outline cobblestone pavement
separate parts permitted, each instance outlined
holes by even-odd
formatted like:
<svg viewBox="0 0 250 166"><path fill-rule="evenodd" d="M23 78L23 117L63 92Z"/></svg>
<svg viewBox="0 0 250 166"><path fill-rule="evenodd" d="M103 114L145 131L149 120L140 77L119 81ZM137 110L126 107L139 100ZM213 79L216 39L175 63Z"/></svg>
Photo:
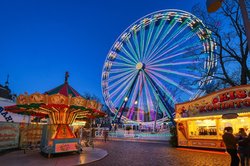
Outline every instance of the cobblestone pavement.
<svg viewBox="0 0 250 166"><path fill-rule="evenodd" d="M138 142L116 141L107 141L109 142L96 141L95 144L96 147L104 149L108 151L109 155L103 159L86 165L89 166L230 166L230 156L222 152L207 152L188 149L179 149L173 148L168 145L161 143L152 143Z"/></svg>

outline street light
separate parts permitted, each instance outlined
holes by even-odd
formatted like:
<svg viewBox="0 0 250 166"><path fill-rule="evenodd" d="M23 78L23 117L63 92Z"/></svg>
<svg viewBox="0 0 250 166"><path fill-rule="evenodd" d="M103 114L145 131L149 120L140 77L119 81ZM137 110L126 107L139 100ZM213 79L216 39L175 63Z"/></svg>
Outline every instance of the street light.
<svg viewBox="0 0 250 166"><path fill-rule="evenodd" d="M218 10L221 6L223 0L208 0L206 1L207 11L210 12L214 12Z"/></svg>
<svg viewBox="0 0 250 166"><path fill-rule="evenodd" d="M153 130L154 134L156 132L156 128L157 126L156 125L157 117L159 106L159 95L157 98L157 103L155 104L157 104L156 108L155 117Z"/></svg>
<svg viewBox="0 0 250 166"><path fill-rule="evenodd" d="M239 4L240 6L243 19L243 21L246 33L247 40L249 52L250 50L250 18L248 18L248 15L245 2L247 0L239 0ZM221 6L223 4L221 3L225 0L208 0L206 1L207 11L209 12L213 12L217 11ZM250 13L249 14L250 16Z"/></svg>
<svg viewBox="0 0 250 166"><path fill-rule="evenodd" d="M124 102L128 101L128 97L125 97L124 101L126 101Z"/></svg>

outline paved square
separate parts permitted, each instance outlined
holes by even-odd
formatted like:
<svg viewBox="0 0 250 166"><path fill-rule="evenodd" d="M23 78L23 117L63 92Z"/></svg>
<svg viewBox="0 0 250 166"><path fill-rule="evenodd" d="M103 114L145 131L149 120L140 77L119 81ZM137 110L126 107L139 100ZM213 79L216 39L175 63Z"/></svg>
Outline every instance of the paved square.
<svg viewBox="0 0 250 166"><path fill-rule="evenodd" d="M104 149L108 151L109 155L103 159L87 165L88 166L226 166L230 165L230 157L226 153L220 152L207 152L197 151L190 149L185 150L183 149L179 149L173 148L168 145L160 143L148 143L120 141L109 141L105 143L101 141L96 141L95 143L96 147Z"/></svg>

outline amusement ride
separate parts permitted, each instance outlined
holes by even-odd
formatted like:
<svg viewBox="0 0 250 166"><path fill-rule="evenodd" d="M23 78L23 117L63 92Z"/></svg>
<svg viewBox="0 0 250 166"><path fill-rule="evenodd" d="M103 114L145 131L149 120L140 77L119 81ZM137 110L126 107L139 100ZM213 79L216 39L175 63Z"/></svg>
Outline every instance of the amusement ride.
<svg viewBox="0 0 250 166"><path fill-rule="evenodd" d="M207 29L200 19L192 14L185 11L173 9L168 9L151 13L137 20L131 25L116 39L109 52L104 63L101 80L103 96L107 106L114 114L113 122L127 122L144 123L163 122L168 119L174 124L174 105L177 103L191 100L203 95L206 87L212 81L212 77L216 69L217 61L214 52L216 45L213 40L211 31Z"/></svg>
<svg viewBox="0 0 250 166"><path fill-rule="evenodd" d="M84 98L73 88L69 85L68 80L68 72L66 72L65 77L65 82L57 87L42 94L40 93L34 93L30 95L26 93L18 96L17 99L16 105L10 106L6 106L4 110L14 113L31 116L44 118L48 118L48 123L43 126L41 141L40 146L41 151L47 154L62 153L62 152L79 151L79 144L80 140L77 134L73 133L72 126L73 122L81 121L84 119L94 119L100 117L104 117L106 114L101 111L100 112L102 105L94 100L89 100Z"/></svg>

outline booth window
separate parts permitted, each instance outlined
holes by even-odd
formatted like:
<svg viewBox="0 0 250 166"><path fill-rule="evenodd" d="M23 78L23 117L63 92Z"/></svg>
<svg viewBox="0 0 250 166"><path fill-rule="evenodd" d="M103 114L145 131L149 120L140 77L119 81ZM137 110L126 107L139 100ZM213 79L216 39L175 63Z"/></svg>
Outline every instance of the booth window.
<svg viewBox="0 0 250 166"><path fill-rule="evenodd" d="M201 138L207 136L211 137L213 136L217 136L217 133L216 120L211 120L207 119L205 120L198 120L188 121L188 133L190 138Z"/></svg>
<svg viewBox="0 0 250 166"><path fill-rule="evenodd" d="M235 119L219 119L219 135L223 135L223 132L224 128L229 126L233 128L233 133L236 134L239 132L239 128L244 128L247 133L249 133L250 131L250 118L248 117L239 117Z"/></svg>

